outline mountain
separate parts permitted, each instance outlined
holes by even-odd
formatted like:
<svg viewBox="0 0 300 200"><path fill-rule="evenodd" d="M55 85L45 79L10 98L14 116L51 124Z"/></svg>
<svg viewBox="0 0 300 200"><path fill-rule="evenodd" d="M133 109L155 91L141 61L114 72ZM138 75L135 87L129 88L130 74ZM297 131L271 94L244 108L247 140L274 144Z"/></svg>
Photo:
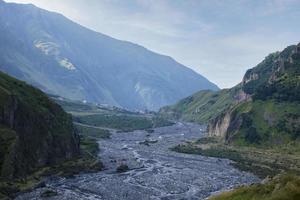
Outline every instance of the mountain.
<svg viewBox="0 0 300 200"><path fill-rule="evenodd" d="M230 107L234 99L235 89L231 90L232 89L225 89L218 92L211 91L207 90L200 91L188 97L181 100L175 104L170 106L162 107L159 111L160 115L166 118L185 121L194 122L201 124L207 123L209 120L218 116L218 114Z"/></svg>
<svg viewBox="0 0 300 200"><path fill-rule="evenodd" d="M7 178L11 179L16 178L23 178L37 169L46 166L59 163L68 159L71 159L79 155L79 137L75 133L70 115L64 112L62 108L51 100L43 93L39 90L5 74L0 71L0 178Z"/></svg>
<svg viewBox="0 0 300 200"><path fill-rule="evenodd" d="M195 121L199 123L208 123L208 134L211 136L220 136L228 143L232 143L242 145L265 145L270 146L283 144L300 139L300 72L300 44L289 46L281 52L272 53L268 56L259 64L255 67L247 71L241 83L230 89L223 90L216 92L200 92L182 100L172 106L165 107L160 110L161 115L173 118L185 120Z"/></svg>
<svg viewBox="0 0 300 200"><path fill-rule="evenodd" d="M0 0L0 70L40 88L45 92L76 100L85 100L92 102L122 107L130 109L141 109L156 110L162 106L173 103L195 92L203 89L218 90L218 87L200 75L169 57L152 52L141 46L128 42L117 40L103 34L95 32L73 22L61 15L38 8L30 4L22 4L6 3Z"/></svg>

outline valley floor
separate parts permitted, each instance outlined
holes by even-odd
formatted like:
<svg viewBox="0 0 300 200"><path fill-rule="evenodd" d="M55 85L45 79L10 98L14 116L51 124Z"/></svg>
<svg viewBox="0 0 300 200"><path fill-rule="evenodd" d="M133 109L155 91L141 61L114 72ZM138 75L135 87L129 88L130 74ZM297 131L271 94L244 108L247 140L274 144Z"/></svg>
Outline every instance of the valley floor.
<svg viewBox="0 0 300 200"><path fill-rule="evenodd" d="M145 200L150 199L203 199L217 192L230 189L241 185L255 183L261 180L250 173L242 172L233 167L230 160L195 155L178 153L170 150L170 148L185 141L197 139L205 134L202 130L205 128L198 125L187 123L177 123L173 126L157 128L150 132L137 130L133 132L112 132L111 139L99 140L99 144L101 148L99 156L107 169L97 173L76 175L75 178L54 178L46 182L46 187L37 189L31 192L20 195L16 199L37 199L48 190L55 192L49 199L133 199L131 200L141 199ZM117 173L116 168L123 164L128 165L131 170L123 173Z"/></svg>
<svg viewBox="0 0 300 200"><path fill-rule="evenodd" d="M175 151L183 153L194 154L215 157L222 158L226 158L234 161L233 165L243 171L247 171L251 172L259 177L263 179L268 176L274 176L280 173L288 172L294 174L300 174L300 161L299 144L290 144L282 145L279 149L279 147L268 148L258 147L243 146L225 145L224 142L220 142L217 138L201 138L195 141L188 142L178 145L172 148Z"/></svg>

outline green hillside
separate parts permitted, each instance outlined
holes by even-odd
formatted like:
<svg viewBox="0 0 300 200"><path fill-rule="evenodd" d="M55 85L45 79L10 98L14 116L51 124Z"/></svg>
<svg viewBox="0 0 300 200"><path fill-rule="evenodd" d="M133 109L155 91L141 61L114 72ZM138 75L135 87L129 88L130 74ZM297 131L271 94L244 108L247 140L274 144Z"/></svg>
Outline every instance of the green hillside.
<svg viewBox="0 0 300 200"><path fill-rule="evenodd" d="M101 170L103 167L102 163L91 154L97 154L98 149L98 145L96 141L83 135L79 137L73 125L71 115L67 113L57 104L46 95L39 90L25 83L0 72L0 199L13 199L16 193L31 189L44 182L42 178L50 175L67 176L81 172L89 172ZM108 132L99 131L93 132L97 136L109 136ZM86 129L80 129L81 132L86 132Z"/></svg>
<svg viewBox="0 0 300 200"><path fill-rule="evenodd" d="M300 168L298 162L299 158L298 154L300 149L300 84L300 44L288 47L281 52L271 54L255 67L247 71L241 83L237 86L228 90L223 90L217 93L207 92L205 98L202 92L181 101L177 104L161 110L161 115L170 117L164 113L171 113L174 117L178 112L177 118L200 123L208 123L207 133L211 137L216 137L220 142L217 144L207 141L203 148L197 143L189 143L175 147L174 150L187 153L196 153L218 157L218 155L232 159L231 152L234 151L243 159L233 159L242 165L241 169L246 169L251 171L262 177L271 174L278 173L278 170L298 172ZM219 94L217 99L211 101L213 94ZM216 108L221 104L225 104L226 101L226 106L221 109ZM230 91L230 98L225 98L229 94L224 91ZM211 150L207 149L207 146L212 146ZM283 157L287 160L281 163ZM200 110L203 112L195 112L195 110ZM208 101L214 102L208 105ZM202 119L197 121L193 119ZM189 102L185 104L181 102Z"/></svg>
<svg viewBox="0 0 300 200"><path fill-rule="evenodd" d="M264 184L257 184L249 186L243 186L235 190L223 193L210 198L210 200L296 200L300 199L300 177L289 175L281 175L269 180Z"/></svg>
<svg viewBox="0 0 300 200"><path fill-rule="evenodd" d="M300 115L300 107L298 102L280 102L273 99L264 101L260 100L256 100L252 102L243 103L233 110L231 116L231 122L228 128L226 138L227 142L236 144L241 145L259 145L263 146L267 145L268 147L285 144L294 141L298 141L300 138L300 125L299 121Z"/></svg>
<svg viewBox="0 0 300 200"><path fill-rule="evenodd" d="M168 106L161 108L159 112L161 116L172 119L179 120L194 122L199 123L207 123L211 119L216 117L225 110L230 107L234 100L234 96L236 91L235 87L234 89L227 89L216 92L212 91L200 91L195 94L180 101L174 105Z"/></svg>
<svg viewBox="0 0 300 200"><path fill-rule="evenodd" d="M255 74L259 78L249 81L243 85L243 90L252 96L252 100L247 102L243 102L231 111L231 118L229 126L226 132L226 136L229 142L233 141L234 143L243 144L258 144L270 146L284 144L293 141L298 141L300 137L300 78L300 53L298 50L299 47L293 46L294 47L289 47L280 53L267 57L266 60L255 68L247 72L244 79L247 79Z"/></svg>
<svg viewBox="0 0 300 200"><path fill-rule="evenodd" d="M72 123L71 116L64 112L62 108L49 99L46 95L39 90L32 87L22 82L8 76L0 71L0 141L1 146L0 159L0 164L1 176L13 178L16 177L24 176L39 167L60 162L73 157L79 154L79 138L75 135Z"/></svg>
<svg viewBox="0 0 300 200"><path fill-rule="evenodd" d="M78 101L71 100L64 98L56 96L50 95L52 99L60 105L61 105L64 110L69 113L73 116L73 121L78 124L76 126L80 134L85 130L85 135L90 133L90 136L95 136L96 131L100 137L108 137L107 133L103 129L109 128L114 129L121 131L128 132L136 130L142 130L160 127L173 125L173 122L159 116L152 112L146 113L139 113L116 107L107 107L90 103L85 103ZM85 127L83 128L83 124Z"/></svg>
<svg viewBox="0 0 300 200"><path fill-rule="evenodd" d="M200 154L206 156L218 157L232 159L234 166L241 170L249 171L262 178L288 172L294 175L280 175L265 183L242 187L221 194L211 198L213 200L225 200L229 199L242 200L265 199L269 200L282 199L299 199L299 195L300 150L300 44L292 46L289 46L281 52L271 54L263 61L255 67L247 71L241 84L227 91L233 91L232 98L227 101L229 105L220 110L216 109L216 103L211 105L206 104L205 110L201 108L202 103L208 101L206 97L195 98L183 107L181 102L173 106L161 110L164 111L170 109L174 112L173 116L179 113L178 118L192 121L190 117L206 120L196 121L200 123L208 122L208 138L202 138L197 141L189 142L175 146L173 150L184 153ZM224 93L214 102L219 102L226 96ZM200 108L204 111L196 114L194 111ZM181 101L185 103L186 99Z"/></svg>
<svg viewBox="0 0 300 200"><path fill-rule="evenodd" d="M281 52L272 53L255 67L247 71L241 83L230 89L222 90L217 92L207 91L201 91L191 96L180 101L174 105L162 108L159 112L163 117L200 123L208 123L208 131L211 136L223 136L227 142L233 142L236 144L272 144L276 145L291 141L298 140L299 135L300 107L299 109L300 93L300 53L299 46L293 45L288 47Z"/></svg>

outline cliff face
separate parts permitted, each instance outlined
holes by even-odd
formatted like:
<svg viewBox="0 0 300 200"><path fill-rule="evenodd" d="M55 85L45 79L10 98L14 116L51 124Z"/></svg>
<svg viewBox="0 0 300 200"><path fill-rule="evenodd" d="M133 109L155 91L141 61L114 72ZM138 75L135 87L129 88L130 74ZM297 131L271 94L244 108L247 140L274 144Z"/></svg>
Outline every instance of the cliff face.
<svg viewBox="0 0 300 200"><path fill-rule="evenodd" d="M63 111L61 107L49 100L47 96L40 91L22 82L8 76L0 72L0 162L0 172L2 177L11 178L25 176L37 168L43 166L60 162L73 157L79 154L79 139L73 128L71 117Z"/></svg>
<svg viewBox="0 0 300 200"><path fill-rule="evenodd" d="M222 137L226 142L247 143L261 143L266 142L279 144L291 140L297 139L299 136L300 127L299 123L300 119L300 110L299 106L300 96L300 43L296 46L291 46L280 52L271 54L261 63L254 68L247 71L240 86L242 90L236 90L235 100L232 102L230 107L211 120L208 125L208 135L213 136Z"/></svg>
<svg viewBox="0 0 300 200"><path fill-rule="evenodd" d="M213 137L220 137L224 139L226 138L226 134L229 126L230 124L231 118L231 114L232 113L228 112L224 114L222 114L214 119L210 121L210 122L208 125L208 136Z"/></svg>

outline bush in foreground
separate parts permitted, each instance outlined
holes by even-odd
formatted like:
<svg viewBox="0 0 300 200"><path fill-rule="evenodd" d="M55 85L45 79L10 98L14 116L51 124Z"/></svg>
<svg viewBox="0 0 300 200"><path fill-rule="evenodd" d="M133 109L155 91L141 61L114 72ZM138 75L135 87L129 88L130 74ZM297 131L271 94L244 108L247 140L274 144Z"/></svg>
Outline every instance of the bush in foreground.
<svg viewBox="0 0 300 200"><path fill-rule="evenodd" d="M221 193L221 194L210 198L209 200L300 200L300 177L295 175L278 175L271 180L263 184L256 184L249 186L243 186L228 192Z"/></svg>

